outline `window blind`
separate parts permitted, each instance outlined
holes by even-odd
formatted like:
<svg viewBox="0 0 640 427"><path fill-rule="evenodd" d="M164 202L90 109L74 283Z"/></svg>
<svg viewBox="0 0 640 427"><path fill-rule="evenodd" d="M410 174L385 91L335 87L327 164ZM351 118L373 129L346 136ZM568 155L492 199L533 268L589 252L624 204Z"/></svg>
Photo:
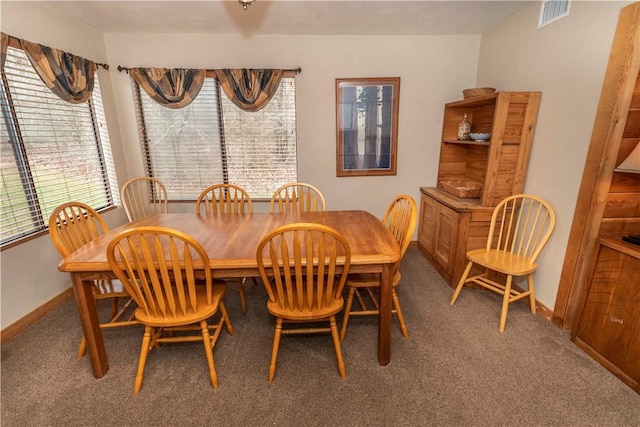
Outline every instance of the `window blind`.
<svg viewBox="0 0 640 427"><path fill-rule="evenodd" d="M295 78L283 78L276 93L267 106L258 112L244 112L233 104L220 89L216 79L206 78L202 89L194 101L186 107L179 109L169 109L156 103L132 81L137 105L137 117L144 161L148 175L158 178L166 185L170 200L195 200L203 189L218 183L231 183L244 188L253 199L268 199L276 189L285 183L297 180L295 94Z"/></svg>
<svg viewBox="0 0 640 427"><path fill-rule="evenodd" d="M44 85L21 50L9 47L5 67L2 73L2 96L1 101L3 122L0 127L1 221L1 241L3 246L47 229L49 214L59 205L72 200L86 203L98 210L114 205L114 197L111 188L117 188L99 85L97 78L92 99L83 104L71 104L60 99Z"/></svg>

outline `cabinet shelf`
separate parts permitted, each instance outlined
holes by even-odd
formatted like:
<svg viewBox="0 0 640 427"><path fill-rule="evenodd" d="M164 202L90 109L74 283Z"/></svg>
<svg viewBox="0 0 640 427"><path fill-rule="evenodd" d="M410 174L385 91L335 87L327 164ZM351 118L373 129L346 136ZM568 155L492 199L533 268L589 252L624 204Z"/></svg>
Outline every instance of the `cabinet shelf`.
<svg viewBox="0 0 640 427"><path fill-rule="evenodd" d="M464 140L444 140L443 142L448 144L452 144L473 145L479 145L486 146L490 145L491 141L484 141Z"/></svg>

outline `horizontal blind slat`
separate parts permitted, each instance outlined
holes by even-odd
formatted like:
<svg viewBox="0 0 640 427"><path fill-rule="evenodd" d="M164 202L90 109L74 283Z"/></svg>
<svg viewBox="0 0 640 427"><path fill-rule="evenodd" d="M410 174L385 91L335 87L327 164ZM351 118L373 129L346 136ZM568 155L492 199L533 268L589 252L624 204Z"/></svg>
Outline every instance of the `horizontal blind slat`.
<svg viewBox="0 0 640 427"><path fill-rule="evenodd" d="M275 189L288 182L297 181L296 130L295 101L295 79L283 78L279 88L269 104L259 112L245 112L238 108L224 94L218 99L219 88L216 79L206 78L200 93L190 105L178 110L165 108L155 102L132 81L133 88L136 94L136 114L143 155L148 174L163 181L172 200L195 200L203 189L213 184L225 182L238 185L248 191L252 198L269 198ZM220 115L219 104L223 110Z"/></svg>

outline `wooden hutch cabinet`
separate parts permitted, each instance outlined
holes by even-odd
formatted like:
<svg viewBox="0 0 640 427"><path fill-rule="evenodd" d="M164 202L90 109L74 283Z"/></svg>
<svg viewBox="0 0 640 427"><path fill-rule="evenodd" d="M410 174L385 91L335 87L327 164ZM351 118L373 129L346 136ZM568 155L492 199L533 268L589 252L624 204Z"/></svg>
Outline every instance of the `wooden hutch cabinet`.
<svg viewBox="0 0 640 427"><path fill-rule="evenodd" d="M454 287L461 276L465 265L465 252L485 246L493 208L505 197L522 192L524 184L540 99L540 92L499 92L489 95L471 98L449 103L445 106L438 172L438 187L421 187L421 210L417 245L445 279ZM490 140L483 142L457 140L458 126L465 114L471 123L471 132L491 133ZM450 184L443 189L443 182L459 186L452 191ZM475 193L468 192L471 188Z"/></svg>

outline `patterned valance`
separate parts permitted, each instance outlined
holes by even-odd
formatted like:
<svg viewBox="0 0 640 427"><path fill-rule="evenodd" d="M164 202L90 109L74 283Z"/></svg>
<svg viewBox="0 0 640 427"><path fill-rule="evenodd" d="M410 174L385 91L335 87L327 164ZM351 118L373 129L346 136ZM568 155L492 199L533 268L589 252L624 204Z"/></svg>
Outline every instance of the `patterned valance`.
<svg viewBox="0 0 640 427"><path fill-rule="evenodd" d="M38 75L48 88L60 98L74 104L85 102L91 97L94 85L94 79L97 66L93 61L57 49L20 39L21 46Z"/></svg>
<svg viewBox="0 0 640 427"><path fill-rule="evenodd" d="M237 106L245 111L258 111L265 107L276 91L279 86L283 71L282 69L216 69L215 74L223 90L229 99Z"/></svg>
<svg viewBox="0 0 640 427"><path fill-rule="evenodd" d="M9 40L9 36L5 33L4 32L0 32L0 70L4 69L5 59L6 59L7 51Z"/></svg>
<svg viewBox="0 0 640 427"><path fill-rule="evenodd" d="M188 105L193 101L200 91L204 82L206 70L202 69L191 69L141 68L132 68L128 70L130 75L150 97L158 103L168 108L175 109L182 108Z"/></svg>

